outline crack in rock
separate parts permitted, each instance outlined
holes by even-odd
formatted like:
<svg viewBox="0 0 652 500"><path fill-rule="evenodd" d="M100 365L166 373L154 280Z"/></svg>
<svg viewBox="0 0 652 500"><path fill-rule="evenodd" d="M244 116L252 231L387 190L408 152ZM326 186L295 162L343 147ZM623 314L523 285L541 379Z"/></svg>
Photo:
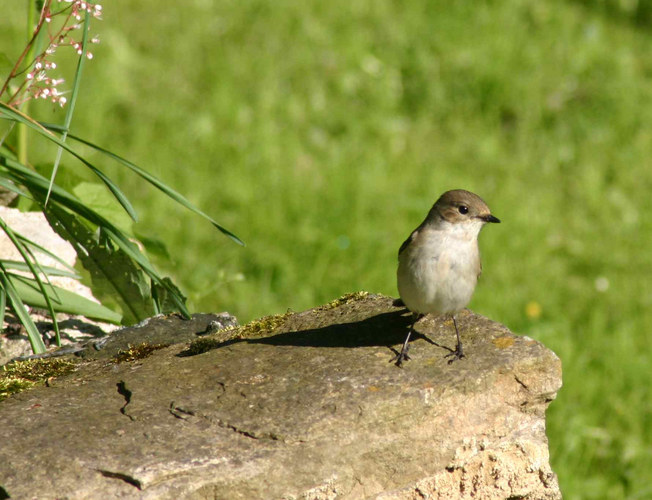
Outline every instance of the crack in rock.
<svg viewBox="0 0 652 500"><path fill-rule="evenodd" d="M522 380L521 381L517 375L514 375L514 377L518 384L520 384L524 389L529 390L528 384L527 386Z"/></svg>
<svg viewBox="0 0 652 500"><path fill-rule="evenodd" d="M256 439L266 439L274 441L277 441L281 439L277 434L270 432L263 432L249 431L241 429L235 425L228 423L218 419L216 424L221 427L229 429L239 434L249 438Z"/></svg>
<svg viewBox="0 0 652 500"><path fill-rule="evenodd" d="M109 478L118 479L123 481L135 487L139 490L142 490L142 483L137 479L127 474L123 473L100 469L95 469L103 476Z"/></svg>
<svg viewBox="0 0 652 500"><path fill-rule="evenodd" d="M192 416L196 416L196 412L194 410L190 409L183 408L175 405L174 401L172 401L168 410L174 417L180 419L185 420Z"/></svg>
<svg viewBox="0 0 652 500"><path fill-rule="evenodd" d="M125 404L120 408L120 413L121 413L129 418L133 421L136 419L133 416L126 413L126 406L130 403L132 395L132 391L127 388L125 382L121 380L116 384L118 393L123 396L125 400Z"/></svg>

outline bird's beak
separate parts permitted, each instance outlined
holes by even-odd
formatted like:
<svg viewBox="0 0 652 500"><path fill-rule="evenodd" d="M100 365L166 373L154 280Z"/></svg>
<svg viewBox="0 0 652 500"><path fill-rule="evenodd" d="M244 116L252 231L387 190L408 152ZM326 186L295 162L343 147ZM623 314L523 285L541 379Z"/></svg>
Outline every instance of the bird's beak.
<svg viewBox="0 0 652 500"><path fill-rule="evenodd" d="M496 217L490 214L486 214L488 215L483 215L479 216L480 219L488 223L500 223L501 221Z"/></svg>

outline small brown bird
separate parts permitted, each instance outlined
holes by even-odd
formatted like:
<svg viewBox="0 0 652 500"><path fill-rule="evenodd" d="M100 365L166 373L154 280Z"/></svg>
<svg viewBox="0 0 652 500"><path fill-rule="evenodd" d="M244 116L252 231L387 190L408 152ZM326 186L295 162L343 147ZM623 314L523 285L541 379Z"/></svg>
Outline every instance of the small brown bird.
<svg viewBox="0 0 652 500"><path fill-rule="evenodd" d="M488 206L478 195L465 190L452 190L444 193L435 203L424 220L400 247L398 258L397 284L401 300L413 314L413 321L400 353L396 357L397 366L408 360L408 343L416 322L425 314L448 315L453 319L457 338L456 349L446 357L453 356L449 363L464 356L460 335L454 316L467 305L471 298L481 271L478 236L485 223L500 223L499 219L492 215Z"/></svg>

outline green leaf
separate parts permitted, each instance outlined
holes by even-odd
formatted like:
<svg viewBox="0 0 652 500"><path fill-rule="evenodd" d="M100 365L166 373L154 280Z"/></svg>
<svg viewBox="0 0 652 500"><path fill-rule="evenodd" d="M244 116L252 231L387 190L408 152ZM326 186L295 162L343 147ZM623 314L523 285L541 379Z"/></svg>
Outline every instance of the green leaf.
<svg viewBox="0 0 652 500"><path fill-rule="evenodd" d="M120 323L122 316L118 313L93 301L75 293L49 284L45 284L46 291L53 306L56 311L70 314L79 315L89 318L112 323ZM38 285L35 280L23 276L7 273L10 280L23 302L35 307L42 308L46 307L47 303Z"/></svg>
<svg viewBox="0 0 652 500"><path fill-rule="evenodd" d="M152 281L152 294L156 308L156 314L166 314L177 311L177 304L175 299L170 292L170 289L175 290L177 296L183 297L185 302L186 298L169 277L164 277L163 280L167 287Z"/></svg>
<svg viewBox="0 0 652 500"><path fill-rule="evenodd" d="M75 195L88 207L114 223L119 228L124 232L131 235L133 222L115 201L115 200L106 190L103 186L97 183L85 182L79 182L72 190Z"/></svg>
<svg viewBox="0 0 652 500"><path fill-rule="evenodd" d="M96 297L105 304L117 304L123 312L123 323L130 324L143 320L155 313L147 277L122 248L116 248L112 242L106 238L105 230L93 231L75 216L50 202L44 212L50 224L57 233L73 245L84 268L89 272L93 291Z"/></svg>
<svg viewBox="0 0 652 500"><path fill-rule="evenodd" d="M172 263L172 258L164 242L157 238L149 236L135 229L134 231L134 235L145 248L149 256L155 256L162 261L169 263Z"/></svg>
<svg viewBox="0 0 652 500"><path fill-rule="evenodd" d="M171 297L176 303L178 311L185 317L191 317L183 298L177 295L175 290L169 287L163 280L145 256L129 238L109 221L80 202L77 198L55 184L52 188L51 199L59 205L82 217L96 226L102 228L103 234L108 235L112 241L116 245L144 271L149 278L167 288ZM24 186L31 192L33 196L42 206L49 186L49 180L18 162L6 157L0 157L0 166L4 165L6 168L5 175L16 183ZM81 260L86 257L85 251L81 247L76 249ZM102 297L97 297L102 301Z"/></svg>

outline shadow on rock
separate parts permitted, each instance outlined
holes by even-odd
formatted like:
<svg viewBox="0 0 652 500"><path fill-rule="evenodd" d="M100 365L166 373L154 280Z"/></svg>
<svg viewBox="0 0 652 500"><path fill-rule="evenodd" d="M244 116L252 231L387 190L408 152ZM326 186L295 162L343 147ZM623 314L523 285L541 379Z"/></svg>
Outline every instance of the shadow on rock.
<svg viewBox="0 0 652 500"><path fill-rule="evenodd" d="M382 346L402 342L411 323L411 315L404 310L390 312L378 314L363 320L348 323L334 324L323 327L297 331L293 331L257 339L242 339L248 342L275 345L286 345L312 347L349 347Z"/></svg>
<svg viewBox="0 0 652 500"><path fill-rule="evenodd" d="M284 346L320 347L332 348L345 347L390 346L403 342L413 318L405 308L379 314L357 321L327 325L323 327L309 328L304 330L298 329L266 337L252 338L233 338L221 340L215 338L211 339L204 339L207 349L195 349L193 346L177 355L182 357L195 355L206 351L244 342L254 344L262 344ZM413 339L421 338L433 344L438 345L423 334L415 332Z"/></svg>

